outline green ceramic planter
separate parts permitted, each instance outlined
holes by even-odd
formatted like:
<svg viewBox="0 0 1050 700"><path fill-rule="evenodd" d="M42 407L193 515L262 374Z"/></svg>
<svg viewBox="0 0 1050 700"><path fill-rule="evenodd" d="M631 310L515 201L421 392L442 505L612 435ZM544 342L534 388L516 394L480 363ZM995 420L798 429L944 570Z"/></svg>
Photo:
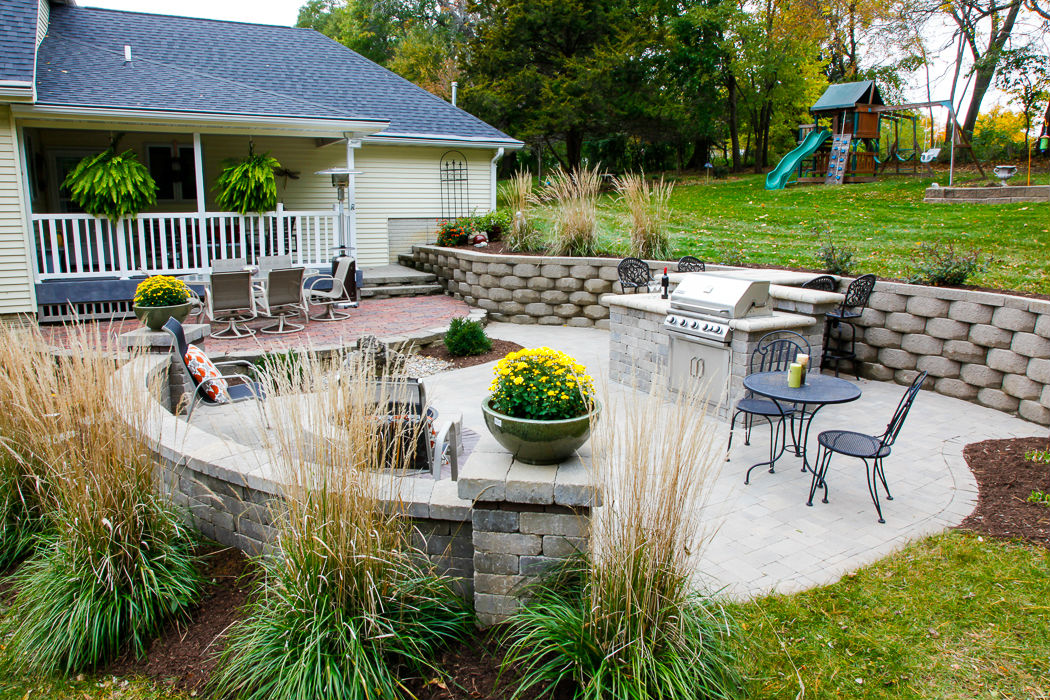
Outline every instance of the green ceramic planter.
<svg viewBox="0 0 1050 700"><path fill-rule="evenodd" d="M160 331L169 318L173 318L182 324L190 313L192 305L189 301L179 305L153 307L132 306L135 315L145 326L154 331Z"/></svg>
<svg viewBox="0 0 1050 700"><path fill-rule="evenodd" d="M589 438L591 421L597 419L600 413L600 406L596 404L594 409L590 414L575 418L560 420L537 420L512 417L495 411L491 406L490 396L481 403L486 426L498 442L518 460L524 463L542 465L559 463L573 455Z"/></svg>

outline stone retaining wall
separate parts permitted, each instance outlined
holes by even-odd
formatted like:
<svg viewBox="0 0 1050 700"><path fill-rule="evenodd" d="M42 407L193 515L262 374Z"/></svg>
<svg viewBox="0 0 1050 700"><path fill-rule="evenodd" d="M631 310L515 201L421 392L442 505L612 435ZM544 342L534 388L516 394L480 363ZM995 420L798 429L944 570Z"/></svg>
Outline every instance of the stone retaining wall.
<svg viewBox="0 0 1050 700"><path fill-rule="evenodd" d="M925 192L924 201L935 203L973 203L992 204L1030 202L1050 202L1050 186L1019 186L953 187L929 187Z"/></svg>
<svg viewBox="0 0 1050 700"><path fill-rule="evenodd" d="M863 374L874 379L910 383L918 371L927 371L933 381L926 385L940 393L1010 413L1044 425L1050 424L1050 301L992 293L878 281L859 324L863 328L857 348L858 358L863 361Z"/></svg>

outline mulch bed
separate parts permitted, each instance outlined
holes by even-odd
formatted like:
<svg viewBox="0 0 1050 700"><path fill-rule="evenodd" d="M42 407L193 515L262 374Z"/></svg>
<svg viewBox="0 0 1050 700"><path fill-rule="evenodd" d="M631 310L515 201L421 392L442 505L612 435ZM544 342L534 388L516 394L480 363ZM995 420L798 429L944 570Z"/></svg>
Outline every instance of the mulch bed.
<svg viewBox="0 0 1050 700"><path fill-rule="evenodd" d="M105 670L105 675L147 677L190 693L201 693L218 661L218 654L222 651L221 636L240 616L240 610L246 602L254 571L250 562L241 550L213 545L203 551L202 572L207 583L202 600L188 624L173 625L152 643L144 659L125 657L118 660Z"/></svg>
<svg viewBox="0 0 1050 700"><path fill-rule="evenodd" d="M455 369L473 366L502 359L508 353L522 349L523 346L513 342L499 339L492 339L492 347L490 351L479 355L457 357L449 354L443 343L437 343L419 350L419 354L450 362Z"/></svg>
<svg viewBox="0 0 1050 700"><path fill-rule="evenodd" d="M959 527L993 537L1011 539L1021 539L1050 548L1050 507L1026 501L1032 490L1050 491L1050 464L1024 459L1025 453L1034 450L1047 450L1050 446L1048 438L1015 438L1013 439L989 440L967 445L964 449L964 455L979 484L978 506Z"/></svg>

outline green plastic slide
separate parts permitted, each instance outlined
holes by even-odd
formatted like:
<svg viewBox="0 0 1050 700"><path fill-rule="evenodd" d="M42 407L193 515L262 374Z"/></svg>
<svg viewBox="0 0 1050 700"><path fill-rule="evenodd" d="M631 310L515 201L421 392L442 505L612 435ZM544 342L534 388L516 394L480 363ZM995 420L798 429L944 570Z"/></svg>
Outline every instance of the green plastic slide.
<svg viewBox="0 0 1050 700"><path fill-rule="evenodd" d="M828 139L831 134L830 130L824 129L811 132L801 144L787 154L772 171L766 175L766 190L783 189L801 161L812 154Z"/></svg>

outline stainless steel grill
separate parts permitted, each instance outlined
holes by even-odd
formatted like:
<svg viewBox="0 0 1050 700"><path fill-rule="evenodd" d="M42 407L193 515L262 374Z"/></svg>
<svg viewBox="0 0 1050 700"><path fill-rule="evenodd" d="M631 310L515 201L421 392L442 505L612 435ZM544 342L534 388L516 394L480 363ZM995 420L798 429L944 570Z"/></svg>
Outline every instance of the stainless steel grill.
<svg viewBox="0 0 1050 700"><path fill-rule="evenodd" d="M769 282L738 279L701 273L687 275L670 296L670 308L663 325L673 336L681 336L709 344L728 344L731 339L730 320L739 318L770 315L772 311L769 302Z"/></svg>

